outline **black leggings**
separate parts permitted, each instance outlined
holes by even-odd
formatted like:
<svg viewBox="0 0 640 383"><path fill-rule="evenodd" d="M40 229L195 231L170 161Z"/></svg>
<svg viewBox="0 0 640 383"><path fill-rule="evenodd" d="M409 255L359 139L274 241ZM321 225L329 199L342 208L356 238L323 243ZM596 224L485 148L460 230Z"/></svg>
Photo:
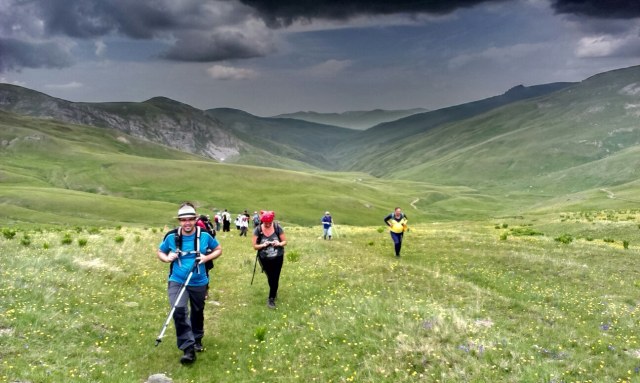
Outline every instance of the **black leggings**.
<svg viewBox="0 0 640 383"><path fill-rule="evenodd" d="M279 285L279 280L281 271L283 264L284 256L275 256L277 257L265 258L259 258L263 271L266 273L270 289L269 294L269 298L276 298Z"/></svg>

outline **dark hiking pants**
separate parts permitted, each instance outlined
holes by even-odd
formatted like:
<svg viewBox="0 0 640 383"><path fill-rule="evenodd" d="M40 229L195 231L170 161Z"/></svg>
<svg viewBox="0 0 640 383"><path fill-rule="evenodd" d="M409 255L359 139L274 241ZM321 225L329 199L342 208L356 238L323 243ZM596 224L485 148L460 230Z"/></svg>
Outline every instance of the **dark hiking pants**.
<svg viewBox="0 0 640 383"><path fill-rule="evenodd" d="M187 286L187 287L176 307L173 317L176 330L177 344L179 349L184 350L194 345L196 339L201 339L204 335L204 309L207 286ZM168 285L168 294L171 307L175 304L182 286L182 284L170 281Z"/></svg>

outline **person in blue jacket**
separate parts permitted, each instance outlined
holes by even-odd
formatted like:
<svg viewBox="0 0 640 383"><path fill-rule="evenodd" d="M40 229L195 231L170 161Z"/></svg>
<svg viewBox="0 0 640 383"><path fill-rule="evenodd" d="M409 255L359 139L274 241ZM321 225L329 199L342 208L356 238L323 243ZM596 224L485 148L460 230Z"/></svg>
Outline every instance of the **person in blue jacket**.
<svg viewBox="0 0 640 383"><path fill-rule="evenodd" d="M327 237L328 237L330 241L332 237L332 227L333 223L332 218L329 211L326 211L324 216L321 218L321 222L323 226L323 237L326 241Z"/></svg>
<svg viewBox="0 0 640 383"><path fill-rule="evenodd" d="M176 330L177 347L185 353L179 361L184 364L190 364L196 360L196 352L203 351L202 340L204 333L204 309L208 285L209 281L205 266L206 262L216 259L222 254L222 249L217 240L204 230L200 231L200 235L197 239L196 220L198 216L193 205L189 203L184 203L179 208L177 217L180 227L176 230L168 233L158 248L157 255L161 262L171 263L168 281L168 294L171 308L175 306L173 317ZM193 273L179 302L176 303L179 294L193 269ZM196 251L196 243L199 243L199 251ZM188 307L189 302L190 314Z"/></svg>

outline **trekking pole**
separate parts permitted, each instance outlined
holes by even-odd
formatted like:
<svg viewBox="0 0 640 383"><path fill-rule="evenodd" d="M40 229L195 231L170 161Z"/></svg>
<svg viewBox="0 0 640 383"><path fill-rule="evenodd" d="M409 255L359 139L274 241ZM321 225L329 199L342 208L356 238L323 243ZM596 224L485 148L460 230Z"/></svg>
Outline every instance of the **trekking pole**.
<svg viewBox="0 0 640 383"><path fill-rule="evenodd" d="M163 326L160 333L156 339L155 347L161 342L165 332L169 324L173 314L183 294L186 289L189 282L194 272L198 267L198 262L196 261L186 280L181 287L180 291L173 305Z"/></svg>
<svg viewBox="0 0 640 383"><path fill-rule="evenodd" d="M250 285L252 285L255 275L257 263L258 261L258 255L256 255L256 257L254 265L253 273Z"/></svg>
<svg viewBox="0 0 640 383"><path fill-rule="evenodd" d="M334 222L332 220L332 229L335 235L336 239L338 238L338 231L336 230L336 226Z"/></svg>

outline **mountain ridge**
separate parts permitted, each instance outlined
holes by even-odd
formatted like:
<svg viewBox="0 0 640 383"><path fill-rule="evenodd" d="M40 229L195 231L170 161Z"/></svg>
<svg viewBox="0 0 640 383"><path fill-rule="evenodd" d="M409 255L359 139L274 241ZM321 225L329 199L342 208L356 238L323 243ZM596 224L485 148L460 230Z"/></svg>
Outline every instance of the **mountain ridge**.
<svg viewBox="0 0 640 383"><path fill-rule="evenodd" d="M231 109L200 110L167 98L155 97L141 103L72 103L18 87L0 86L0 136L0 177L3 181L0 202L15 214L34 206L47 210L45 195L54 188L70 205L78 195L64 191L84 192L85 208L103 210L87 201L104 196L135 199L140 210L149 199L164 205L201 197L230 206L270 205L305 225L316 221L309 218L318 207L366 218L352 221L362 223L376 222L376 217L394 206L411 206L412 216L442 219L482 217L566 209L571 210L629 206L601 190L624 196L626 200L640 200L637 184L640 177L640 129L637 123L640 112L640 65L592 76L578 83L533 87L516 86L498 97L410 116L362 131L282 118L266 118ZM207 149L212 131L220 131L238 144L235 164L213 160ZM125 202L110 199L108 204L121 204Z"/></svg>
<svg viewBox="0 0 640 383"><path fill-rule="evenodd" d="M323 113L311 111L302 111L272 116L274 118L288 118L301 120L351 129L360 130L365 130L381 123L395 120L406 117L411 115L428 111L428 109L422 108L414 108L410 109L390 110L376 109L364 111L348 111L340 113Z"/></svg>
<svg viewBox="0 0 640 383"><path fill-rule="evenodd" d="M160 143L167 146L218 160L236 156L245 148L246 144L221 127L219 122L211 119L205 112L174 100L157 96L144 102L119 102L97 103L72 102L51 97L29 89L7 84L0 84L0 109L28 116L53 119L64 122L114 129L142 139Z"/></svg>
<svg viewBox="0 0 640 383"><path fill-rule="evenodd" d="M370 136L379 141L395 138L377 134L377 131L394 122L383 123L363 131L296 119L276 117L259 117L238 109L220 108L202 110L163 96L153 97L142 102L119 102L97 103L73 102L51 97L39 92L9 84L0 84L0 109L41 118L50 118L65 122L115 129L140 138L219 161L234 163L298 169L323 169L328 170L357 169L357 161L349 160L356 165L345 166L341 163L361 150L370 150ZM484 109L473 108L465 117L519 99L536 95L531 89L548 89L548 86L530 87L513 87L503 95L475 102L490 105ZM414 114L395 121L412 121L407 119L416 118L422 125L421 116L446 113L446 109L429 112ZM412 133L406 129L397 130L396 138ZM494 103L496 97L502 102Z"/></svg>

